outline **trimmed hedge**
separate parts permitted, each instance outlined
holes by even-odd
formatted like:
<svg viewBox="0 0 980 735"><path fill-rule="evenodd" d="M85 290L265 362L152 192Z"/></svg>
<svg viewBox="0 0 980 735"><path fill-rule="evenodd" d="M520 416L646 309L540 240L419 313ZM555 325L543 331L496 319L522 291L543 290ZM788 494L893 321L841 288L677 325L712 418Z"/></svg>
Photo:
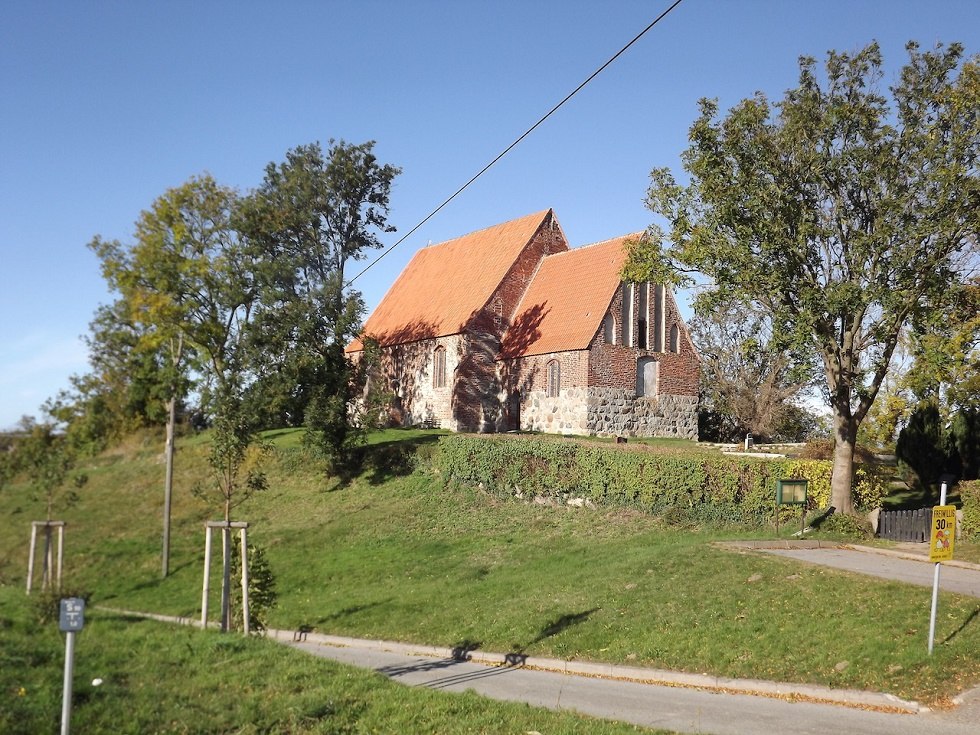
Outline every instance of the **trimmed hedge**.
<svg viewBox="0 0 980 735"><path fill-rule="evenodd" d="M481 485L491 493L529 498L541 496L564 500L571 497L587 499L599 505L632 507L657 514L677 510L694 510L699 517L762 525L772 516L777 478L802 477L809 479L808 508L826 508L830 503L831 462L818 460L772 459L706 454L682 454L544 438L451 435L440 439L440 469L445 480ZM856 468L855 503L860 509L875 507L887 490L890 474L873 467Z"/></svg>
<svg viewBox="0 0 980 735"><path fill-rule="evenodd" d="M962 481L958 486L963 514L962 530L965 537L974 537L980 539L980 480Z"/></svg>

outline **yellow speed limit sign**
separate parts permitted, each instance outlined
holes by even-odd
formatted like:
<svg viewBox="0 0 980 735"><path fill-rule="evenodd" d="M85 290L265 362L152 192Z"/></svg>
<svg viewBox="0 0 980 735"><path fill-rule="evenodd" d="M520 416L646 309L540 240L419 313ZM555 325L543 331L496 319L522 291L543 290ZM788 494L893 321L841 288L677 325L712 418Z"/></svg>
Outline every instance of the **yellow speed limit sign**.
<svg viewBox="0 0 980 735"><path fill-rule="evenodd" d="M954 540L956 520L956 506L948 505L933 507L930 544L930 561L937 562L953 559Z"/></svg>

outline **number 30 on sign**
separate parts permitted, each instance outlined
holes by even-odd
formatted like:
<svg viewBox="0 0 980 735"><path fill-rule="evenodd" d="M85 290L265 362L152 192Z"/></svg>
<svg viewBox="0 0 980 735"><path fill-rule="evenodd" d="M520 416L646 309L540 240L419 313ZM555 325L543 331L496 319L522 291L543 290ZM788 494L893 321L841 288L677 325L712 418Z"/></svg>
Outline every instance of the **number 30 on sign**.
<svg viewBox="0 0 980 735"><path fill-rule="evenodd" d="M930 561L937 562L953 559L954 540L956 520L956 514L955 505L933 506L932 517L932 527L930 543Z"/></svg>

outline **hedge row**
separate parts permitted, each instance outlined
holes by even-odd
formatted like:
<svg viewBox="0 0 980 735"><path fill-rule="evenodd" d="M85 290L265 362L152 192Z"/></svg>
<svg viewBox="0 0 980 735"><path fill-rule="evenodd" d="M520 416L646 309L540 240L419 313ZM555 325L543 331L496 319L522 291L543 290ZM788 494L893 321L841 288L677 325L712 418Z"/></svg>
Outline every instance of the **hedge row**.
<svg viewBox="0 0 980 735"><path fill-rule="evenodd" d="M802 476L809 480L808 508L824 508L830 505L831 462L818 460L770 459L707 454L660 453L638 449L539 438L453 435L441 438L440 469L447 480L481 485L492 493L525 497L583 498L600 505L633 507L659 513L675 509L698 509L700 514L734 521L760 523L772 516L777 479ZM861 509L876 507L886 491L891 474L873 467L857 467L854 502Z"/></svg>
<svg viewBox="0 0 980 735"><path fill-rule="evenodd" d="M961 482L958 487L963 514L962 529L965 536L980 539L980 480Z"/></svg>

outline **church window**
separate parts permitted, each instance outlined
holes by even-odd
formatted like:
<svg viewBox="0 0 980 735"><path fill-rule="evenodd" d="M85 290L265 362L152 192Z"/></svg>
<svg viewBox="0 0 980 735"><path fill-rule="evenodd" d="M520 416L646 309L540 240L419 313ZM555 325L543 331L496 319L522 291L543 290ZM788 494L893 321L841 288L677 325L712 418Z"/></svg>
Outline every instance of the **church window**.
<svg viewBox="0 0 980 735"><path fill-rule="evenodd" d="M558 360L552 360L547 365L547 397L558 397L560 392L560 366Z"/></svg>
<svg viewBox="0 0 980 735"><path fill-rule="evenodd" d="M446 351L443 346L439 346L434 350L433 357L433 386L436 388L444 388L446 385Z"/></svg>

